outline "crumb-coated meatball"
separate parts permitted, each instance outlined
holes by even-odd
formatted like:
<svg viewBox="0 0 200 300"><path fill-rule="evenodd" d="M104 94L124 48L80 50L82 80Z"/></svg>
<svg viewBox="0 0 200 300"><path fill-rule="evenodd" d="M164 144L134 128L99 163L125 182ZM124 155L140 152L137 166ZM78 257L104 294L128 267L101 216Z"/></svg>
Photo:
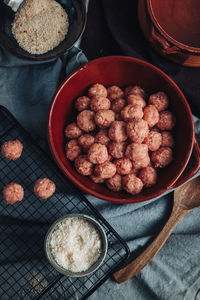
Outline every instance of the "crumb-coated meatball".
<svg viewBox="0 0 200 300"><path fill-rule="evenodd" d="M146 167L149 166L150 162L150 160L149 155L146 155L145 157L139 160L133 161L133 168L136 169L141 169Z"/></svg>
<svg viewBox="0 0 200 300"><path fill-rule="evenodd" d="M101 164L108 160L108 156L107 147L104 145L96 143L95 143L89 148L88 153L88 160L94 164Z"/></svg>
<svg viewBox="0 0 200 300"><path fill-rule="evenodd" d="M104 183L105 179L95 175L96 174L92 174L90 177L91 180L95 183Z"/></svg>
<svg viewBox="0 0 200 300"><path fill-rule="evenodd" d="M144 186L146 187L150 187L154 185L155 185L155 184L157 180L157 173L155 169L151 167L145 167L147 168L143 168L140 172L138 177L142 180Z"/></svg>
<svg viewBox="0 0 200 300"><path fill-rule="evenodd" d="M100 177L106 179L110 178L114 176L116 172L116 168L115 164L114 164L111 162L107 161L102 164L96 165L95 170L95 175Z"/></svg>
<svg viewBox="0 0 200 300"><path fill-rule="evenodd" d="M144 140L143 143L147 145L150 151L155 151L159 149L161 145L162 138L161 133L154 131L150 131L148 135Z"/></svg>
<svg viewBox="0 0 200 300"><path fill-rule="evenodd" d="M94 120L95 113L93 111L87 110L83 110L85 111L80 112L77 117L77 123L80 128L84 131L89 132L94 130L96 126Z"/></svg>
<svg viewBox="0 0 200 300"><path fill-rule="evenodd" d="M120 174L116 174L111 178L107 179L106 184L109 189L113 191L117 191L115 192L122 190L122 176L118 175Z"/></svg>
<svg viewBox="0 0 200 300"><path fill-rule="evenodd" d="M96 112L103 109L110 109L111 103L109 99L105 97L101 96L96 96L92 97L90 104L90 107L92 111Z"/></svg>
<svg viewBox="0 0 200 300"><path fill-rule="evenodd" d="M149 98L149 104L151 104L155 106L159 112L167 109L168 105L168 96L163 92L159 92L152 94Z"/></svg>
<svg viewBox="0 0 200 300"><path fill-rule="evenodd" d="M173 147L174 145L174 139L171 133L172 132L167 131L163 131L162 133L161 131L162 140L161 145L164 147Z"/></svg>
<svg viewBox="0 0 200 300"><path fill-rule="evenodd" d="M149 105L144 108L144 113L143 118L146 122L147 121L149 127L152 127L156 125L159 120L159 113L155 106L153 105Z"/></svg>
<svg viewBox="0 0 200 300"><path fill-rule="evenodd" d="M140 178L137 177L133 174L129 174L123 177L123 188L129 193L134 195L135 194L139 194L143 187L143 184Z"/></svg>
<svg viewBox="0 0 200 300"><path fill-rule="evenodd" d="M135 161L140 160L144 158L148 155L148 146L145 144L132 143L127 146L125 154L127 158L129 158L131 160Z"/></svg>
<svg viewBox="0 0 200 300"><path fill-rule="evenodd" d="M110 142L108 145L108 151L111 156L115 158L120 158L124 157L124 155L126 148L127 145L126 142Z"/></svg>
<svg viewBox="0 0 200 300"><path fill-rule="evenodd" d="M91 145L94 144L95 139L92 135L88 134L83 134L85 135L81 135L78 139L78 142L79 144L82 148L84 152L87 152Z"/></svg>
<svg viewBox="0 0 200 300"><path fill-rule="evenodd" d="M76 139L73 139L71 140L66 144L65 149L65 154L68 159L72 161L74 161L81 153L81 148Z"/></svg>
<svg viewBox="0 0 200 300"><path fill-rule="evenodd" d="M173 155L172 150L170 147L162 147L157 150L151 153L151 160L156 168L159 167L159 168L163 168L167 166L171 163L173 159Z"/></svg>
<svg viewBox="0 0 200 300"><path fill-rule="evenodd" d="M115 100L111 103L111 109L116 113L122 112L120 111L125 107L126 103L125 99L121 98L119 98Z"/></svg>
<svg viewBox="0 0 200 300"><path fill-rule="evenodd" d="M100 110L96 113L95 117L95 121L98 127L99 126L101 128L106 128L110 126L111 124L115 119L115 113L111 110Z"/></svg>
<svg viewBox="0 0 200 300"><path fill-rule="evenodd" d="M175 118L171 112L169 111L163 111L161 112L160 112L159 116L159 120L157 124L156 123L156 127L160 129L161 130L172 130L174 128L175 124Z"/></svg>
<svg viewBox="0 0 200 300"><path fill-rule="evenodd" d="M99 143L103 145L108 145L109 141L110 143L110 138L108 136L108 131L105 129L100 129L98 133L96 134L95 139L95 143Z"/></svg>
<svg viewBox="0 0 200 300"><path fill-rule="evenodd" d="M77 126L77 124L73 122L66 126L65 131L65 136L70 139L75 139L79 137L82 133L81 129Z"/></svg>
<svg viewBox="0 0 200 300"><path fill-rule="evenodd" d="M90 87L88 91L88 95L89 97L98 96L107 97L107 89L101 84L98 83L94 84Z"/></svg>
<svg viewBox="0 0 200 300"><path fill-rule="evenodd" d="M124 91L123 93L122 89L115 85L111 86L107 89L108 97L111 101L116 99L121 98L124 96Z"/></svg>
<svg viewBox="0 0 200 300"><path fill-rule="evenodd" d="M127 99L128 104L136 105L140 105L143 109L146 105L146 101L138 94L132 94L128 96Z"/></svg>
<svg viewBox="0 0 200 300"><path fill-rule="evenodd" d="M21 142L18 140L13 140L11 141L5 142L1 147L1 152L3 156L11 160L15 160L19 159L21 155L23 150L23 146Z"/></svg>
<svg viewBox="0 0 200 300"><path fill-rule="evenodd" d="M116 169L118 174L123 175L129 174L132 168L132 163L130 159L126 158L119 158L121 159L116 159L114 162L115 166L116 164Z"/></svg>
<svg viewBox="0 0 200 300"><path fill-rule="evenodd" d="M46 199L52 196L54 193L56 189L56 187L53 181L47 178L41 178L37 180L34 186L34 192L37 197L44 199Z"/></svg>
<svg viewBox="0 0 200 300"><path fill-rule="evenodd" d="M142 119L143 115L143 110L141 106L136 104L134 105L128 104L130 105L125 106L121 112L121 116L124 121L128 122L134 120L135 118L139 118Z"/></svg>
<svg viewBox="0 0 200 300"><path fill-rule="evenodd" d="M75 159L75 167L78 173L80 173L82 175L88 176L92 174L93 172L93 164L88 160L86 155L80 155L79 157Z"/></svg>
<svg viewBox="0 0 200 300"><path fill-rule="evenodd" d="M90 105L90 98L86 96L82 96L77 98L75 103L75 107L79 112L85 110L89 109Z"/></svg>
<svg viewBox="0 0 200 300"><path fill-rule="evenodd" d="M132 94L139 95L143 98L145 99L146 95L146 93L141 87L137 86L128 86L125 90L125 96L127 97Z"/></svg>
<svg viewBox="0 0 200 300"><path fill-rule="evenodd" d="M108 135L111 140L113 140L117 142L121 142L126 140L127 139L126 128L126 123L122 121L113 121L111 125L108 132Z"/></svg>
<svg viewBox="0 0 200 300"><path fill-rule="evenodd" d="M134 119L133 121L128 123L127 126L127 134L128 136L133 142L138 143L142 143L144 139L148 136L149 131L148 124L145 120L141 119Z"/></svg>
<svg viewBox="0 0 200 300"><path fill-rule="evenodd" d="M3 196L5 201L9 204L13 204L22 200L24 196L24 190L22 186L16 183L12 182L10 183L4 187L3 192Z"/></svg>

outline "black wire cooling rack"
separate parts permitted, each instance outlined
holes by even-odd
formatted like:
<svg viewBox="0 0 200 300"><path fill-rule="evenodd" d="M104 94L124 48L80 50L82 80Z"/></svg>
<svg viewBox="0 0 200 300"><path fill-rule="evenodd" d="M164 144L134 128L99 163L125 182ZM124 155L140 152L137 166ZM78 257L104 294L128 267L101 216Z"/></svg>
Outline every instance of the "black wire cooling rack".
<svg viewBox="0 0 200 300"><path fill-rule="evenodd" d="M0 146L5 142L9 140L19 139L23 144L24 148L21 158L15 161L9 160L0 155L0 264L0 300L20 300L41 299L45 300L54 299L64 300L75 299L85 299L90 295L116 270L123 265L129 255L129 250L127 246L119 236L99 213L60 173L55 165L49 158L35 143L30 136L19 124L6 109L0 106ZM108 250L106 258L104 262L98 270L91 275L81 278L71 278L58 273L49 263L45 255L44 248L44 239L50 225L58 218L68 213L81 213L89 215L98 220L105 230L108 240ZM54 181L56 185L56 192L50 199L44 200L37 198L33 192L33 186L37 179L43 177L47 177ZM24 187L25 195L23 200L13 205L9 205L3 200L2 193L3 187L12 181L20 184Z"/></svg>

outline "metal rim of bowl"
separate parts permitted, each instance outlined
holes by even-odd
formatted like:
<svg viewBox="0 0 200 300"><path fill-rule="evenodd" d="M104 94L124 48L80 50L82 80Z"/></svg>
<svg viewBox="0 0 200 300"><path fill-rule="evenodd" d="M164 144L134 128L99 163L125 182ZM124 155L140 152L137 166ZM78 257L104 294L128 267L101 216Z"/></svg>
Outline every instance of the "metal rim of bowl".
<svg viewBox="0 0 200 300"><path fill-rule="evenodd" d="M76 213L72 213L63 216L59 218L51 225L46 234L44 244L45 253L48 260L53 267L59 272L67 276L72 277L80 277L87 276L91 274L97 270L102 264L105 258L107 253L108 243L107 237L105 231L102 226L98 221L91 217L85 214ZM93 224L99 233L101 237L102 245L102 251L99 257L87 270L80 272L73 272L64 268L56 263L55 259L54 259L50 249L49 243L50 241L51 235L58 223L60 223L64 220L70 218L74 218L72 217L77 217L86 220L92 224Z"/></svg>

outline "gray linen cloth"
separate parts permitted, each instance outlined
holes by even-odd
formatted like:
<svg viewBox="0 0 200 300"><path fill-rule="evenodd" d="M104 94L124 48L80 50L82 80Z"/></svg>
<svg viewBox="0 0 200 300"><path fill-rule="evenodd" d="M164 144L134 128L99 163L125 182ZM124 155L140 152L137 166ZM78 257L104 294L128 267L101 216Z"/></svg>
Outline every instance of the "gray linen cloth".
<svg viewBox="0 0 200 300"><path fill-rule="evenodd" d="M111 278L104 283L94 294L90 296L91 300L101 299L108 300L113 299L140 300L166 300L171 299L176 300L196 300L200 299L200 252L199 248L200 244L200 219L199 217L200 209L196 209L184 217L180 222L164 246L155 258L136 276L123 284L119 285ZM46 124L48 111L50 102L56 89L65 76L75 68L86 62L86 58L80 50L76 48L72 48L69 52L59 58L43 62L35 62L18 58L9 53L2 47L0 47L0 104L5 106L42 146L46 148ZM138 255L147 242L158 234L164 224L169 216L172 207L173 193L168 193L155 201L155 199L146 203L119 205L111 203L86 195L90 201L114 228L128 244L133 254ZM200 120L194 117L196 132L200 143Z"/></svg>

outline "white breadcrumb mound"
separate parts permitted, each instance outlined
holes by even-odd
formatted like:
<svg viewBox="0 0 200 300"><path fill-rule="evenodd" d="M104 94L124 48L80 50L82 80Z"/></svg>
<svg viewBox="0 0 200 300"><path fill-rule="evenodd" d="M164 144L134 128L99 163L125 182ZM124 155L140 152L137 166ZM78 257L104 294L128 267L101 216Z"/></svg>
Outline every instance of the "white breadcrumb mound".
<svg viewBox="0 0 200 300"><path fill-rule="evenodd" d="M59 45L61 41L63 41L68 31L68 17L65 11L60 4L53 0L27 0L23 2L15 16L14 21L12 25L12 32L14 36L20 47L32 54L41 54L45 53Z"/></svg>
<svg viewBox="0 0 200 300"><path fill-rule="evenodd" d="M57 264L70 271L75 272L81 272L86 270L99 258L101 251L102 243L100 235L97 229L88 221L78 217L72 217L65 220L58 224L56 228L53 232L51 236L50 245L51 251Z"/></svg>

